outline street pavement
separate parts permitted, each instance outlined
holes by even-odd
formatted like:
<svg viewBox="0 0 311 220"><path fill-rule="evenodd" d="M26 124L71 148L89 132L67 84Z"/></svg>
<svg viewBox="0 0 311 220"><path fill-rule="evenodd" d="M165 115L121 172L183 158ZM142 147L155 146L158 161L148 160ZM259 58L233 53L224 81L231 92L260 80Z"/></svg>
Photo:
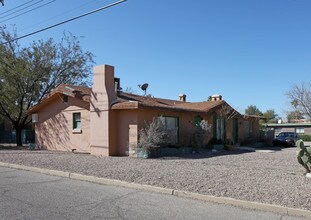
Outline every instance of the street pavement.
<svg viewBox="0 0 311 220"><path fill-rule="evenodd" d="M206 219L231 219L229 220L271 219L293 220L304 219L266 212L249 210L226 205L222 205L196 200L167 195L120 187L103 185L60 177L2 167L0 165L0 219L10 220L11 219L119 219Z"/></svg>

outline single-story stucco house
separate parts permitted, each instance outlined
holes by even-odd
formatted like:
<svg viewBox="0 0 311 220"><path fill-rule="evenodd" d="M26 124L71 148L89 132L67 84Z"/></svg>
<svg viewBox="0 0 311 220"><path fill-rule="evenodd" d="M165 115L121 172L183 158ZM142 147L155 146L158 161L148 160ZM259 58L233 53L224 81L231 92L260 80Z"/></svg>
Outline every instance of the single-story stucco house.
<svg viewBox="0 0 311 220"><path fill-rule="evenodd" d="M198 102L186 102L186 95L180 95L178 100L171 100L138 95L122 92L120 88L120 79L114 77L114 66L102 65L94 67L92 89L80 86L60 85L56 88L40 103L32 108L29 112L33 117L33 121L35 125L36 145L43 149L51 150L84 152L104 156L123 156L128 155L130 146L137 146L140 129L144 128L147 123L160 116L164 119L165 125L177 130L176 135L172 143L177 146L189 146L196 120L207 120L211 125L211 130L208 141L214 139L233 144L259 140L259 120L255 117L241 115L222 99L220 95L212 96L210 101Z"/></svg>
<svg viewBox="0 0 311 220"><path fill-rule="evenodd" d="M6 119L0 119L0 143L16 143L16 132L12 124L9 120L5 118ZM31 124L29 124L26 128L22 130L22 142L23 144L32 143L36 140L33 139L35 138L34 131Z"/></svg>

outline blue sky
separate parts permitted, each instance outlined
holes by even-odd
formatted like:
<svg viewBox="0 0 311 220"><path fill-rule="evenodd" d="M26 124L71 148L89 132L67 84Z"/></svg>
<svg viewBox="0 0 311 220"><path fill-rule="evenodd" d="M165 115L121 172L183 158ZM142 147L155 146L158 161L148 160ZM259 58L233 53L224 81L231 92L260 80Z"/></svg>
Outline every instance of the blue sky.
<svg viewBox="0 0 311 220"><path fill-rule="evenodd" d="M172 99L178 99L179 93L186 93L188 102L206 101L209 96L216 93L221 94L226 101L241 113L250 105L256 105L262 112L272 108L281 116L291 108L285 94L292 85L310 81L311 75L311 0L218 0L128 0L126 2L108 9L21 40L21 44L25 45L34 40L52 37L58 40L62 35L63 31L68 31L78 37L84 50L92 52L95 56L96 65L107 64L115 66L116 76L121 78L121 87L130 88L140 94L144 93L136 86L145 82L149 83L148 93L156 97ZM20 36L59 22L114 2L106 0L81 1L73 0L57 0L44 7L21 16L1 23L7 25L16 24ZM5 0L5 7L0 7L0 22L10 17L3 18L5 11L27 2L30 0ZM41 4L51 1L43 0Z"/></svg>

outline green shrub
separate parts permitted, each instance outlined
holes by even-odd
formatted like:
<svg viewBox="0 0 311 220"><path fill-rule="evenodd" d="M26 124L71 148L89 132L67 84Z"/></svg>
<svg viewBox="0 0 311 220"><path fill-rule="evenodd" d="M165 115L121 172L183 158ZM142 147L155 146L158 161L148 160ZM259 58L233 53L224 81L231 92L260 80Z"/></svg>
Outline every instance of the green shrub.
<svg viewBox="0 0 311 220"><path fill-rule="evenodd" d="M311 141L311 135L305 135L307 134L303 135L300 135L300 138L304 141Z"/></svg>

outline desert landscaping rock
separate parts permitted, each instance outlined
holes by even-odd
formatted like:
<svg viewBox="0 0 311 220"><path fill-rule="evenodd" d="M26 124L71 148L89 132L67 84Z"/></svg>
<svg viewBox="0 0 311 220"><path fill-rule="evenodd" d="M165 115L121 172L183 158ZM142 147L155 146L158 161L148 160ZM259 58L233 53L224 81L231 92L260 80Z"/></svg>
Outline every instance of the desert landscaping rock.
<svg viewBox="0 0 311 220"><path fill-rule="evenodd" d="M184 155L181 157L171 157L152 159L142 159L123 157L96 157L92 155L45 151L11 150L0 150L0 161L10 163L56 170L124 181L141 184L150 185L220 197L227 197L247 201L251 201L307 210L311 211L311 179L307 178L303 173L303 168L297 163L297 149L293 148L286 149L278 149L270 151L260 151L254 152L239 150L199 154Z"/></svg>

